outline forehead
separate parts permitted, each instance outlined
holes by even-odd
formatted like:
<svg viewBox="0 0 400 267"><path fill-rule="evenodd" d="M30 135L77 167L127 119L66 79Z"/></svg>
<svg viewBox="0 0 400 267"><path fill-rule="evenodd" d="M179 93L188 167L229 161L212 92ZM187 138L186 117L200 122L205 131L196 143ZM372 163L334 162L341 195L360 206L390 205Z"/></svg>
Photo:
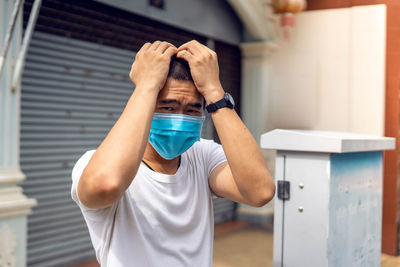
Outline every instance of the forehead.
<svg viewBox="0 0 400 267"><path fill-rule="evenodd" d="M201 95L197 90L193 82L189 81L187 81L177 80L172 78L168 78L164 86L160 92L158 96L158 100L167 99L177 99L191 101L199 101L203 100Z"/></svg>

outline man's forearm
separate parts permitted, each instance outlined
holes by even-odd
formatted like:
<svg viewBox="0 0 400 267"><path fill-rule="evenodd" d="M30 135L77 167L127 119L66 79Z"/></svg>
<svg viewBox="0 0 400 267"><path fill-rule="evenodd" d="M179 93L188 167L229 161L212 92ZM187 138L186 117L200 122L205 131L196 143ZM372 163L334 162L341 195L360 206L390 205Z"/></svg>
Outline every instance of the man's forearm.
<svg viewBox="0 0 400 267"><path fill-rule="evenodd" d="M257 202L258 199L272 198L274 194L275 190L274 182L271 177L262 154L257 144L252 135L234 110L227 108L222 108L212 113L212 118L225 153L235 182L240 192L244 197L252 202Z"/></svg>
<svg viewBox="0 0 400 267"><path fill-rule="evenodd" d="M80 191L86 191L82 201L86 200L87 204L96 203L100 207L108 204L113 201L107 199L107 192L113 192L108 196L115 199L127 189L135 176L146 148L149 132L154 111L158 92L149 88L136 88L127 103L125 108L120 117L101 144L97 149L83 173L80 182Z"/></svg>

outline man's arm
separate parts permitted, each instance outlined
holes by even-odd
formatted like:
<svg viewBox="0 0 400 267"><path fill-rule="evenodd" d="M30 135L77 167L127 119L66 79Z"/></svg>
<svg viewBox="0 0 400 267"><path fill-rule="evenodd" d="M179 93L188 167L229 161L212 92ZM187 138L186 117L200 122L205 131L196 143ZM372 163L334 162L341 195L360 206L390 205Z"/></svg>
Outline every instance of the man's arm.
<svg viewBox="0 0 400 267"><path fill-rule="evenodd" d="M261 152L256 142L251 134L234 110L224 108L216 111L211 115L228 161L228 163L222 164L213 170L209 180L210 186L216 195L230 199L234 201L258 207L262 206L269 202L273 197L275 193L275 184L271 177Z"/></svg>
<svg viewBox="0 0 400 267"><path fill-rule="evenodd" d="M275 193L275 185L261 152L256 142L251 134L234 110L227 108L222 108L212 113L212 118L223 147L228 163L224 163L214 169L209 179L210 187L216 195L238 202L254 206L263 206L272 199ZM177 57L181 57L188 61L191 69L191 73L195 83L196 87L203 96L208 104L216 102L224 97L224 91L219 80L219 73L217 57L215 52L195 41L191 41L178 48Z"/></svg>
<svg viewBox="0 0 400 267"><path fill-rule="evenodd" d="M81 201L84 205L90 208L102 208L110 205L119 199L131 183L137 172L147 144L150 128L158 94L166 80L169 68L170 58L176 51L176 47L166 42L161 42L157 41L152 44L146 43L137 54L130 73L130 77L136 87L120 117L96 151L89 162L82 174L78 184L78 194Z"/></svg>

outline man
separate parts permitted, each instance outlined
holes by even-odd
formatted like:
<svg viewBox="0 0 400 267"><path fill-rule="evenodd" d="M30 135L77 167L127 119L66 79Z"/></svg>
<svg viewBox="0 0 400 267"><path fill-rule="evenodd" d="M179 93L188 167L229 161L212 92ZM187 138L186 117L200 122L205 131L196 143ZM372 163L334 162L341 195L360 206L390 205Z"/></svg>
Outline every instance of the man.
<svg viewBox="0 0 400 267"><path fill-rule="evenodd" d="M102 266L116 267L123 266L166 266L170 267L189 266L212 266L213 232L213 216L212 197L216 196L258 207L270 202L275 192L275 186L256 142L233 108L234 103L229 94L225 94L219 79L219 71L216 53L196 41L189 42L178 48L166 42L157 41L151 44L147 42L137 54L129 75L136 87L120 117L96 151L88 151L78 161L73 170L72 197L80 207L87 223L97 258ZM211 114L222 146L208 140L199 139L203 118L203 102Z"/></svg>

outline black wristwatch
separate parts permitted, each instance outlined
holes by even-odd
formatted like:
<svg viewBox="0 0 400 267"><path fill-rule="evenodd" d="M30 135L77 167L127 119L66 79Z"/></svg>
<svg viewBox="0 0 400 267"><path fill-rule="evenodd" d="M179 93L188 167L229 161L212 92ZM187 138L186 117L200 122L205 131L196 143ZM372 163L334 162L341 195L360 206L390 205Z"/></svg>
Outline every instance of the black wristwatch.
<svg viewBox="0 0 400 267"><path fill-rule="evenodd" d="M229 93L225 93L224 97L220 100L207 106L206 105L206 110L210 113L214 112L219 109L226 107L233 109L235 105L234 99L233 98Z"/></svg>

